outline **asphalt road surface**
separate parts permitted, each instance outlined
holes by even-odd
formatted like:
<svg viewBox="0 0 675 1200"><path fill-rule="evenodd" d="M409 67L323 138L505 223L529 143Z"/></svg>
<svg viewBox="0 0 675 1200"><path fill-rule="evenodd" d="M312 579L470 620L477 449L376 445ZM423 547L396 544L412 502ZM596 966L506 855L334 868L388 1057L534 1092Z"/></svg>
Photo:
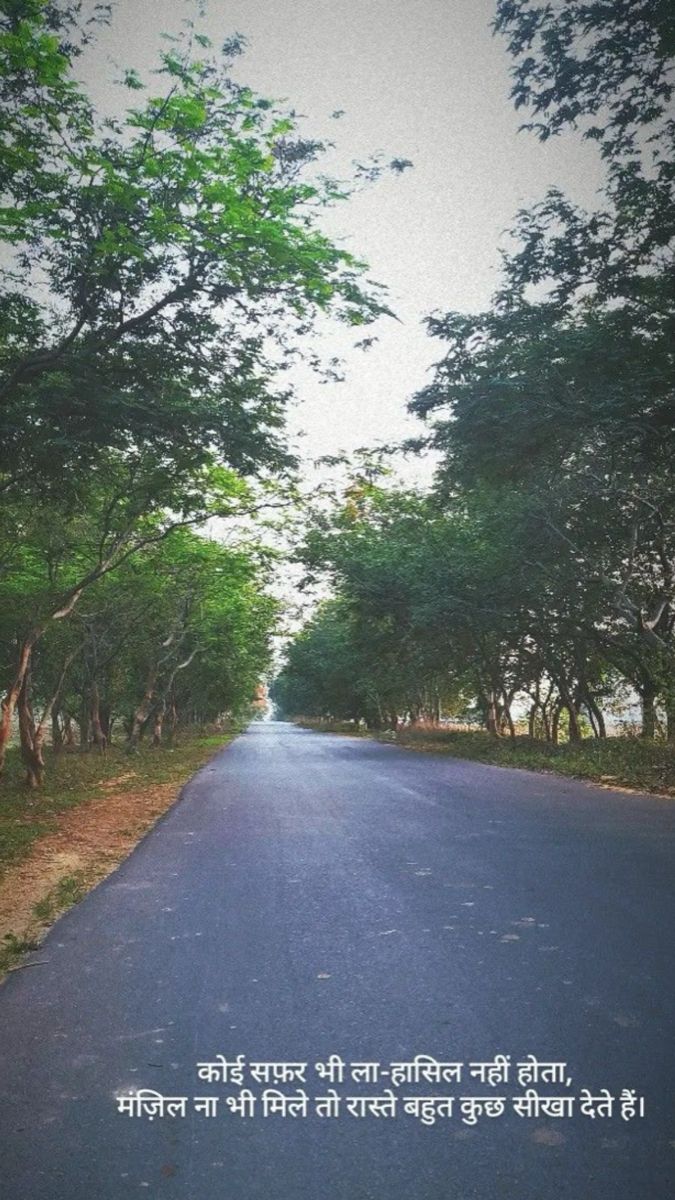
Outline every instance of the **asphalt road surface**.
<svg viewBox="0 0 675 1200"><path fill-rule="evenodd" d="M0 1194L4 1200L118 1200L145 1196L192 1200L660 1200L673 1195L672 1045L675 809L669 800L610 792L569 780L410 752L370 741L314 734L280 723L257 724L195 776L178 803L119 870L55 925L45 943L0 989ZM465 1069L463 1082L392 1087L391 1075L369 1085L346 1077L338 1117L318 1117L313 1098L330 1092L313 1068L334 1054L349 1062L406 1062L419 1053L466 1064L510 1055L509 1083L491 1087ZM241 1088L198 1080L195 1064L225 1060L307 1062L308 1117L261 1113L264 1083L248 1080L258 1106L252 1118L241 1118L225 1102ZM631 1089L645 1098L644 1117L520 1117L512 1106L518 1067L529 1056L566 1063L571 1084L540 1084L540 1094L565 1096ZM142 1088L189 1099L185 1115L150 1121L117 1113L117 1097ZM453 1113L428 1126L404 1108L403 1096L455 1095ZM457 1096L507 1096L504 1115L466 1122ZM344 1097L394 1093L396 1116L353 1116ZM219 1096L215 1118L193 1111L194 1095ZM295 1095L298 1082L276 1088Z"/></svg>

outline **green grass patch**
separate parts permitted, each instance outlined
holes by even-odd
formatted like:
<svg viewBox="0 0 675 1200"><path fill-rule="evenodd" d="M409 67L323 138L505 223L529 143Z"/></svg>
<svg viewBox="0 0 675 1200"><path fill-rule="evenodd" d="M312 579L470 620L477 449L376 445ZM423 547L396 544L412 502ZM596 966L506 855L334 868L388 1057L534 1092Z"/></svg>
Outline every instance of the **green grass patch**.
<svg viewBox="0 0 675 1200"><path fill-rule="evenodd" d="M19 937L12 933L7 933L0 941L0 977L13 968L28 953L38 949L38 942L27 938Z"/></svg>
<svg viewBox="0 0 675 1200"><path fill-rule="evenodd" d="M32 912L33 921L31 928L38 926L48 927L61 914L79 902L90 889L96 877L83 870L65 876L43 897L34 906ZM21 962L26 954L39 949L39 937L19 936L10 932L0 940L0 977Z"/></svg>
<svg viewBox="0 0 675 1200"><path fill-rule="evenodd" d="M79 902L88 890L87 872L81 871L69 876L64 876L54 888L33 907L33 915L35 919L45 924L51 923L57 915Z"/></svg>

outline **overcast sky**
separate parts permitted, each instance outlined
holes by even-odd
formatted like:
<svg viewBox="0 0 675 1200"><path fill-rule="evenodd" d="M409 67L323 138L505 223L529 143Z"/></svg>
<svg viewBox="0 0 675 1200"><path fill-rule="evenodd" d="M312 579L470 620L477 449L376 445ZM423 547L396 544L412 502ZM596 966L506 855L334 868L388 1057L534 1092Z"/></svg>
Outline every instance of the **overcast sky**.
<svg viewBox="0 0 675 1200"><path fill-rule="evenodd" d="M422 384L441 347L426 336L420 322L433 308L471 310L487 305L498 279L498 247L518 207L541 196L554 182L579 201L592 204L600 179L597 151L572 135L541 144L530 134L517 132L520 118L509 101L509 62L503 41L491 34L494 0L209 0L204 28L217 44L236 31L245 35L250 46L237 68L238 78L265 95L282 99L307 116L306 132L337 141L345 162L377 151L413 160L414 170L388 178L326 218L325 229L370 263L372 276L389 286L391 303L401 322L382 321L376 331L380 340L368 353L352 349L357 336L343 329L330 337L326 350L347 357L348 378L344 383L320 384L305 372L297 377L302 402L290 417L292 431L305 430L304 452L309 458L399 438L420 428L405 412L406 399ZM182 19L194 10L186 0L116 0L112 27L104 32L87 73L98 89L115 74L113 62L147 72L156 63L161 31L178 31ZM330 114L342 108L346 115L336 122Z"/></svg>

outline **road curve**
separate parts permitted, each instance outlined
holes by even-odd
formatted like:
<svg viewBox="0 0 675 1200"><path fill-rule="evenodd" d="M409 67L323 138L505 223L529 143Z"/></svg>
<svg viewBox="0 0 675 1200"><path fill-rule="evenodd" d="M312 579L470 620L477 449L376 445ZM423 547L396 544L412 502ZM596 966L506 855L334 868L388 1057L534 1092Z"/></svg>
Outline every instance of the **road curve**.
<svg viewBox="0 0 675 1200"><path fill-rule="evenodd" d="M119 1200L145 1196L192 1200L663 1200L674 1193L675 1130L668 1051L672 1043L675 809L669 800L607 791L575 781L411 752L375 742L311 733L280 723L258 723L196 775L177 804L116 873L57 923L38 952L0 988L0 1193L5 1200ZM457 1113L428 1127L410 1115L334 1119L189 1115L150 1122L117 1114L115 1096L143 1086L171 1096L219 1091L197 1080L194 1064L219 1054L251 1060L323 1061L335 1053L350 1061L400 1061L422 1052L446 1060L490 1060L495 1054L567 1061L572 1091L631 1088L646 1098L643 1119L522 1119L513 1112L469 1126ZM503 1093L472 1081L455 1094Z"/></svg>

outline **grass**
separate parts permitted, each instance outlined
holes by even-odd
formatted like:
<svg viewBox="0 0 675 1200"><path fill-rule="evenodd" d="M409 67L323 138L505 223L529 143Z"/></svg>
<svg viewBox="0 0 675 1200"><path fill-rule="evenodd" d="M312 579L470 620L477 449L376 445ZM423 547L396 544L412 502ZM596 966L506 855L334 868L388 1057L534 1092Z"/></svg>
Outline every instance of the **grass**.
<svg viewBox="0 0 675 1200"><path fill-rule="evenodd" d="M51 923L57 914L66 910L78 902L87 891L87 877L85 872L81 871L72 875L64 876L54 888L34 906L33 911L34 917L40 922L46 924Z"/></svg>
<svg viewBox="0 0 675 1200"><path fill-rule="evenodd" d="M128 756L122 747L112 746L105 752L65 752L56 757L48 755L46 781L42 790L31 792L26 789L18 749L9 750L5 774L0 784L0 871L26 857L34 841L54 828L59 813L105 794L113 785L116 792L137 791L145 786L164 783L182 783L235 734L188 735L172 749L155 749L144 746L133 756Z"/></svg>
<svg viewBox="0 0 675 1200"><path fill-rule="evenodd" d="M595 781L611 787L623 787L675 797L675 748L662 742L650 742L634 737L613 737L605 739L586 739L580 743L564 743L556 746L521 735L514 738L495 738L482 731L461 731L444 728L407 728L385 734L367 733L346 722L328 723L303 720L299 723L307 727L359 736L378 737L416 751L439 753L501 766L543 771Z"/></svg>
<svg viewBox="0 0 675 1200"><path fill-rule="evenodd" d="M97 880L97 874L79 871L71 875L64 876L51 891L34 905L32 914L34 922L44 930L52 924L58 916L80 901L86 894ZM39 948L39 938L20 936L8 932L0 941L0 977L20 963L25 955Z"/></svg>
<svg viewBox="0 0 675 1200"><path fill-rule="evenodd" d="M7 933L0 943L0 978L11 969L27 954L38 949L39 943L35 940L19 937L12 933Z"/></svg>

